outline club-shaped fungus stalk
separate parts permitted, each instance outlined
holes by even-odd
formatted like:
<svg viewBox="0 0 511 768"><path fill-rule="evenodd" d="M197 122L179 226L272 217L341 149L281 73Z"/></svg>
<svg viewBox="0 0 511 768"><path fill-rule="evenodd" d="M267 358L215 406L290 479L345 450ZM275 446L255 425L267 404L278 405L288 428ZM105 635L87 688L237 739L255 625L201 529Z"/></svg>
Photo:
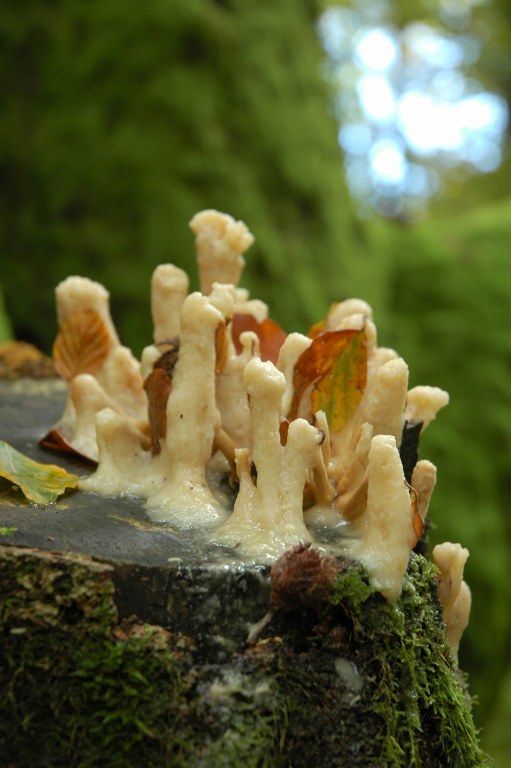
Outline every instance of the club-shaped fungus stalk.
<svg viewBox="0 0 511 768"><path fill-rule="evenodd" d="M96 432L99 458L97 470L87 478L80 481L81 490L112 496L122 496L135 495L145 497L149 494L157 476L150 464L151 453L143 449L145 438L138 429L124 417L110 408L105 408L96 415Z"/></svg>
<svg viewBox="0 0 511 768"><path fill-rule="evenodd" d="M469 555L468 550L457 543L446 542L433 547L433 559L439 570L437 578L437 586L438 596L443 612L443 617L446 628L447 641L455 656L457 656L460 640L465 629L468 624L471 606L471 595L469 587L463 579L464 567Z"/></svg>
<svg viewBox="0 0 511 768"><path fill-rule="evenodd" d="M109 312L109 292L101 285L87 278L72 276L60 283L56 289L57 316L59 325L59 332L54 347L54 356L57 369L69 381L68 400L62 417L46 437L47 444L71 449L91 460L98 460L97 444L94 437L96 413L107 406L126 414L127 418L137 421L145 419L146 401L139 365L128 348L121 346Z"/></svg>
<svg viewBox="0 0 511 768"><path fill-rule="evenodd" d="M185 299L188 294L189 282L187 274L181 269L171 264L161 264L154 270L151 281L151 310L154 330L153 337L156 344L179 335L180 329L180 312Z"/></svg>
<svg viewBox="0 0 511 768"><path fill-rule="evenodd" d="M299 333L290 333L281 347L277 363L277 367L284 373L286 384L282 400L282 412L284 416L288 415L293 398L293 375L295 364L300 356L312 343L311 339Z"/></svg>
<svg viewBox="0 0 511 768"><path fill-rule="evenodd" d="M104 286L87 278L79 276L70 276L60 283L55 289L57 321L60 328L70 316L82 311L91 309L97 313L106 327L110 341L110 346L115 346L119 344L117 332L111 318L109 304L110 294Z"/></svg>
<svg viewBox="0 0 511 768"><path fill-rule="evenodd" d="M442 389L434 387L422 385L412 388L408 393L405 414L405 419L411 422L419 422L423 424L422 429L423 431L436 416L439 411L449 403L449 394Z"/></svg>
<svg viewBox="0 0 511 768"><path fill-rule="evenodd" d="M189 281L187 274L179 268L172 264L161 264L154 270L151 280L151 312L153 323L153 344L144 348L141 361L142 375L144 380L151 371L154 364L160 357L164 349L165 342L173 341L178 338L180 330L180 314L183 303L188 293Z"/></svg>
<svg viewBox="0 0 511 768"><path fill-rule="evenodd" d="M98 461L98 450L96 434L96 415L106 408L119 411L117 406L101 387L95 378L89 374L81 374L70 381L66 408L60 423L60 429L64 438L81 454L95 461Z"/></svg>
<svg viewBox="0 0 511 768"><path fill-rule="evenodd" d="M386 435L377 435L372 439L369 453L368 468L367 506L364 516L361 542L354 550L355 557L365 566L372 586L383 594L391 602L395 602L401 593L403 579L407 566L414 539L413 524L413 513L409 490L406 484L399 454L394 436Z"/></svg>
<svg viewBox="0 0 511 768"><path fill-rule="evenodd" d="M218 282L237 286L245 262L242 255L254 241L254 237L242 221L236 221L232 216L213 210L205 210L196 214L190 222L190 227L196 236L196 248L200 289L203 294L208 295L211 291L214 282Z"/></svg>
<svg viewBox="0 0 511 768"><path fill-rule="evenodd" d="M252 460L257 475L254 480L250 467L248 450L244 449L235 452L240 486L232 515L226 523L214 532L213 541L237 547L248 556L261 554L275 557L287 547L300 541L310 540L310 535L303 521L303 492L308 473L320 458L320 444L323 437L322 433L303 419L294 420L289 427L286 446L281 446L280 429L281 406L285 385L284 375L271 363L254 358L245 365L243 380L249 404L253 443Z"/></svg>
<svg viewBox="0 0 511 768"><path fill-rule="evenodd" d="M373 433L373 428L371 424L365 423L362 427L358 441L351 461L346 470L337 484L337 495L335 506L346 521L355 522L364 512L367 504L367 497L368 479L367 474L369 455Z"/></svg>
<svg viewBox="0 0 511 768"><path fill-rule="evenodd" d="M68 278L59 284L56 289L57 317L60 329L65 329L66 323L77 313L89 311L95 313L100 319L108 335L108 349L103 363L98 370L92 371L106 394L133 418L143 418L146 407L146 403L140 371L140 365L128 348L121 345L110 315L109 304L109 293L102 285L86 278L74 276ZM77 344L77 340L71 338L68 345Z"/></svg>
<svg viewBox="0 0 511 768"><path fill-rule="evenodd" d="M215 500L207 483L206 466L211 456L216 428L221 423L215 400L216 332L225 319L206 297L197 292L189 295L183 304L181 315L181 331L179 356L174 373L172 386L167 405L167 439L162 454L167 455L168 471L161 488L148 499L149 514L154 520L171 522L185 527L208 526L216 523L227 514Z"/></svg>
<svg viewBox="0 0 511 768"><path fill-rule="evenodd" d="M417 510L420 517L423 521L426 519L430 501L434 488L436 484L437 472L436 466L431 462L427 460L419 460L416 464L412 474L411 485L413 490L417 495Z"/></svg>
<svg viewBox="0 0 511 768"><path fill-rule="evenodd" d="M216 382L216 402L221 415L222 427L232 440L236 447L244 446L251 449L252 445L252 435L250 425L250 417L248 401L243 382L243 372L248 362L259 354L259 340L254 332L245 332L240 335L242 350L238 356L231 344L228 358L223 368L218 374Z"/></svg>

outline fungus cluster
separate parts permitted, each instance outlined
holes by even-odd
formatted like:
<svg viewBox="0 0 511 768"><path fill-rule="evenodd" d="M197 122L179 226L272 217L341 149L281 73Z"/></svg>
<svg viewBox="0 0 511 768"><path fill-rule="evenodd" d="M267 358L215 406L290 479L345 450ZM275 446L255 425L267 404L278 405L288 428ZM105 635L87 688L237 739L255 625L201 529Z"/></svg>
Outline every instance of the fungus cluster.
<svg viewBox="0 0 511 768"><path fill-rule="evenodd" d="M246 251L254 239L245 224L215 210L198 212L189 225L195 234L200 291L189 293L188 275L171 264L158 266L152 277L151 296L154 337L139 361L120 342L110 315L107 289L83 277L70 277L59 285L56 292L59 333L54 348L55 367L69 381L68 400L62 417L45 439L45 444L74 451L97 463L95 471L80 483L83 490L108 495L134 495L144 498L150 519L178 527L207 529L212 543L233 548L250 560L275 560L284 550L301 542L317 542L318 531L331 533L332 550L360 561L367 570L371 584L393 602L399 596L410 553L420 537L436 477L434 464L413 460L410 477L406 476L400 451L403 435L413 428L418 435L448 402L447 392L427 386L408 389L408 365L394 350L379 346L370 305L356 298L334 304L324 321L310 329L309 335L287 334L268 318L268 307L238 286ZM461 598L444 587L444 576L438 583L445 611L458 615ZM449 555L437 555L442 575L450 570ZM229 477L232 494L220 491L217 477Z"/></svg>

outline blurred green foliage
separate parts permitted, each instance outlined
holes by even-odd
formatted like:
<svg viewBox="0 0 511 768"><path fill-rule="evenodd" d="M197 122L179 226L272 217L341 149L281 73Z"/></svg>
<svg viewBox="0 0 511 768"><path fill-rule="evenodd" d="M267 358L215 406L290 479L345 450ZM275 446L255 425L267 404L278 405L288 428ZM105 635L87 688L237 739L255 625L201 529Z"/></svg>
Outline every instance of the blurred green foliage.
<svg viewBox="0 0 511 768"><path fill-rule="evenodd" d="M326 89L319 77L322 56L313 25L314 2L280 2L277 11L272 3L250 0L137 3L132 0L59 0L47 3L34 0L21 7L11 3L0 19L0 39L6 106L0 136L3 148L2 253L10 265L3 279L7 305L18 334L48 349L55 333L53 287L68 274L85 274L104 283L112 291L113 311L123 339L138 351L150 340L149 279L155 265L169 260L195 273L193 242L186 223L201 207L219 208L247 221L258 239L247 268L253 287L277 305L287 304L287 317L293 325L313 322L326 299L333 298L346 267L338 257L348 251L346 231L355 226L343 186L335 125L325 118Z"/></svg>
<svg viewBox="0 0 511 768"><path fill-rule="evenodd" d="M12 335L12 331L9 319L5 310L3 296L2 291L0 285L0 343L1 343L10 339Z"/></svg>
<svg viewBox="0 0 511 768"><path fill-rule="evenodd" d="M314 0L188 0L143 4L128 0L28 0L22 4L5 4L0 19L0 70L5 97L0 136L2 287L17 336L49 349L55 332L53 288L67 274L84 274L104 283L111 290L114 317L123 339L138 353L150 339L149 279L155 265L169 260L195 274L193 240L186 223L199 208L214 207L244 219L257 238L248 255L244 284L270 304L273 316L289 330L303 330L323 316L330 302L358 294L374 305L381 345L396 347L410 365L411 382L442 386L451 393L451 405L424 434L421 454L439 465L439 481L431 509L436 539L459 541L471 549L467 573L474 595L473 622L462 644L461 660L480 699L478 722L495 716L487 730L491 743L509 746L509 733L498 726L511 711L510 695L498 696L499 681L511 672L509 554L511 539L510 487L511 483L511 274L508 251L511 203L501 192L497 203L481 208L478 194L470 194L473 209L410 228L398 223L357 221L345 188L335 126L327 111L327 90L321 78L322 53L312 24L318 9Z"/></svg>
<svg viewBox="0 0 511 768"><path fill-rule="evenodd" d="M392 264L388 274L387 312L380 326L380 337L400 351L410 365L411 384L427 383L443 387L452 395L449 406L425 432L421 444L421 455L434 461L440 469L430 513L434 523L433 540L459 541L471 551L465 574L473 592L472 627L462 642L461 659L463 668L469 669L480 700L481 717L490 709L505 668L511 661L511 592L508 575L511 570L511 517L509 507L511 482L511 280L508 245L511 216L511 200L506 200L457 218L412 229L395 226L391 244Z"/></svg>

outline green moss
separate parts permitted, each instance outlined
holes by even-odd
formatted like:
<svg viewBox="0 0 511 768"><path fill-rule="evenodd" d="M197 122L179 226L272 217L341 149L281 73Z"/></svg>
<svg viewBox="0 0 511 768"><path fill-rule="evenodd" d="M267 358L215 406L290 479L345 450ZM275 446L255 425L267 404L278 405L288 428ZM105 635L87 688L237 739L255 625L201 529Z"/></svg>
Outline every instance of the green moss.
<svg viewBox="0 0 511 768"><path fill-rule="evenodd" d="M82 558L4 547L0 561L0 585L7 598L0 607L2 625L0 663L0 743L5 764L50 768L101 767L107 755L109 768L152 766L208 768L307 768L311 765L367 767L474 768L484 764L458 668L446 644L434 591L433 569L423 558L413 556L402 597L394 607L371 589L361 568L351 565L337 578L331 602L277 616L267 629L267 637L254 646L205 659L195 638L132 620L117 621L111 567ZM339 665L354 667L354 683L339 673Z"/></svg>
<svg viewBox="0 0 511 768"><path fill-rule="evenodd" d="M30 0L22 11L13 3L0 20L3 68L16 74L4 82L6 107L2 124L4 189L0 209L4 216L2 249L9 254L9 269L2 278L6 303L18 336L49 349L55 333L53 287L69 274L85 274L105 284L111 292L114 314L122 339L139 353L152 334L149 306L149 279L154 266L171 260L189 271L196 286L193 240L186 224L197 210L214 207L244 219L258 240L249 255L247 282L260 297L271 302L279 320L293 330L316 321L338 293L346 270L338 255L351 252L345 238L351 205L345 191L336 124L327 111L328 95L321 74L323 55L313 24L320 7L316 0L282 0L277 4L255 0L156 2L147 5L131 0L59 0L47 6Z"/></svg>
<svg viewBox="0 0 511 768"><path fill-rule="evenodd" d="M470 704L457 663L447 645L434 584L435 567L422 557L412 554L402 594L396 605L389 604L380 594L373 591L366 582L362 570L356 567L351 573L340 577L335 588L334 603L343 608L353 623L352 646L355 659L365 667L367 677L377 681L371 694L374 711L381 719L382 726L377 737L381 744L380 754L385 757L385 766L457 766L466 768L484 765L484 756L480 748L471 713ZM375 652L373 657L366 656L369 648Z"/></svg>

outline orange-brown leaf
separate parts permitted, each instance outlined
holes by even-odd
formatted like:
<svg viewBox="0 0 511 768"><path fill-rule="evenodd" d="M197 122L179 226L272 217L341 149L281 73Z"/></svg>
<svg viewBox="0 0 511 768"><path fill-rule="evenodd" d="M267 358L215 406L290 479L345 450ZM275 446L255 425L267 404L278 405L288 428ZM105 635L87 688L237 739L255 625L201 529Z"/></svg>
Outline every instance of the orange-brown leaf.
<svg viewBox="0 0 511 768"><path fill-rule="evenodd" d="M242 350L242 346L239 339L241 333L248 331L255 332L259 339L260 343L261 361L270 361L276 364L281 347L287 335L285 331L276 323L270 319L266 319L260 323L250 314L235 313L232 318L232 336L234 345L237 353L240 354Z"/></svg>
<svg viewBox="0 0 511 768"><path fill-rule="evenodd" d="M172 387L172 381L163 368L155 368L146 378L144 382L144 386L148 399L148 415L151 437L151 449L153 455L158 455L161 450L161 446L160 441L166 436L167 418L166 410L168 398Z"/></svg>
<svg viewBox="0 0 511 768"><path fill-rule="evenodd" d="M346 329L345 330L324 332L317 336L306 350L300 355L294 369L293 382L294 393L289 418L296 418L300 401L307 390L311 388L311 414L323 409L326 415L330 431L337 432L341 430L356 410L364 392L367 378L367 350L364 330Z"/></svg>
<svg viewBox="0 0 511 768"><path fill-rule="evenodd" d="M216 353L215 372L217 374L221 373L224 368L228 358L229 352L229 347L226 321L221 321L216 328L215 337L215 349Z"/></svg>
<svg viewBox="0 0 511 768"><path fill-rule="evenodd" d="M62 453L69 454L81 459L97 464L97 459L88 455L77 449L69 442L59 429L58 427L54 427L43 437L39 441L39 445L46 449Z"/></svg>
<svg viewBox="0 0 511 768"><path fill-rule="evenodd" d="M72 314L62 323L53 347L53 355L55 366L58 372L64 379L69 380L80 374L85 373L95 374L101 369L110 349L110 337L106 326L98 313L92 309L85 309Z"/></svg>
<svg viewBox="0 0 511 768"><path fill-rule="evenodd" d="M319 322L310 327L307 334L309 338L315 338L328 329L329 320L332 314L338 306L337 302L331 305L329 309L325 318Z"/></svg>
<svg viewBox="0 0 511 768"><path fill-rule="evenodd" d="M413 518L412 523L413 535L411 545L411 550L415 547L419 541L424 531L425 524L419 512L419 497L417 491L412 487L410 487L410 494Z"/></svg>
<svg viewBox="0 0 511 768"><path fill-rule="evenodd" d="M308 337L313 339L315 338L325 331L326 325L326 320L323 320L310 327L307 333Z"/></svg>

